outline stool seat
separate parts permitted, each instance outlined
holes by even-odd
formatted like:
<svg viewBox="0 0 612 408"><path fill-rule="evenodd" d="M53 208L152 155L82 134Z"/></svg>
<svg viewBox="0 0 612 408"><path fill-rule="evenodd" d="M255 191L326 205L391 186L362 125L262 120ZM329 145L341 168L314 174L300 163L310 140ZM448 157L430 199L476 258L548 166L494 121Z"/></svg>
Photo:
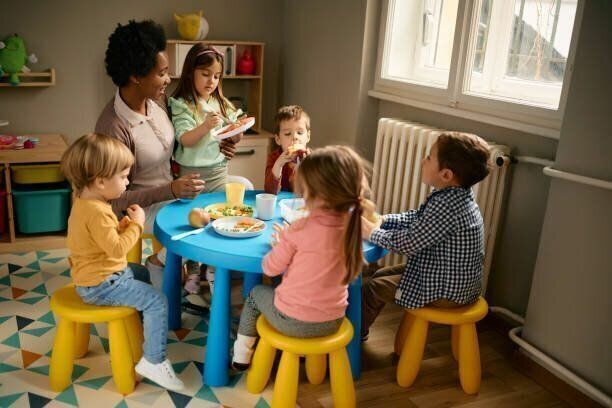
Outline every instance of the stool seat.
<svg viewBox="0 0 612 408"><path fill-rule="evenodd" d="M135 389L135 378L134 365L141 359L143 338L142 325L136 309L122 306L103 306L91 305L84 303L78 294L74 285L69 285L55 291L51 296L50 308L59 318L52 351L49 373L50 384L53 391L60 392L67 388L71 382L74 359L83 357L88 351L90 328L90 323L97 323L106 322L108 325L110 356L113 378L119 392L125 395L129 394Z"/></svg>
<svg viewBox="0 0 612 408"><path fill-rule="evenodd" d="M344 319L340 327L336 333L327 336L312 338L298 338L287 336L279 332L264 318L260 318L257 322L257 330L261 337L265 338L270 345L277 349L303 355L312 354L326 354L334 350L345 347L351 340L353 335L353 327L347 319Z"/></svg>
<svg viewBox="0 0 612 408"><path fill-rule="evenodd" d="M327 369L327 358L329 354L330 380L334 407L354 407L356 403L352 374L345 346L351 341L354 331L352 326L348 319L344 318L337 332L330 335L307 339L290 337L279 332L271 326L264 316L260 316L257 322L257 330L260 336L250 370L247 376L247 390L252 393L261 393L268 382L277 350L281 350L282 354L275 382L272 404L273 408L289 407L293 408L296 404L299 375L299 356L304 354L307 378L311 384L319 384L324 380Z"/></svg>
<svg viewBox="0 0 612 408"><path fill-rule="evenodd" d="M412 309L408 310L408 313L434 323L449 325L458 325L466 323L472 323L480 320L485 317L488 312L488 306L486 301L481 297L474 303L465 306L454 308L425 307L417 309Z"/></svg>
<svg viewBox="0 0 612 408"><path fill-rule="evenodd" d="M400 386L405 387L411 386L415 380L419 370L425 347L428 329L430 322L451 326L451 342L452 354L459 366L459 377L462 388L468 394L475 394L479 391L481 379L481 369L479 348L475 323L485 317L488 311L488 305L484 298L480 297L474 304L454 308L426 307L415 309L406 309L395 339L395 351L400 357L397 370L397 381Z"/></svg>
<svg viewBox="0 0 612 408"><path fill-rule="evenodd" d="M98 323L125 318L134 313L134 309L130 307L118 306L102 306L92 305L84 303L76 291L74 285L69 285L54 292L50 302L50 308L58 315L75 322L90 323Z"/></svg>

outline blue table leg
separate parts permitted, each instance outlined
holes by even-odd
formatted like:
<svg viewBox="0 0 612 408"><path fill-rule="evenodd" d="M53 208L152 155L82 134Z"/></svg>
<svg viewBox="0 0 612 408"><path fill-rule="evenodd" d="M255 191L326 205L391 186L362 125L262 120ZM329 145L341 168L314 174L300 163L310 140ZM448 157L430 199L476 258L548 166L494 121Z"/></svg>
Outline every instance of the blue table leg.
<svg viewBox="0 0 612 408"><path fill-rule="evenodd" d="M215 284L211 307L208 336L205 353L204 372L204 384L211 386L224 386L228 383L229 355L230 321L230 274L229 270L221 268L217 268L215 274Z"/></svg>
<svg viewBox="0 0 612 408"><path fill-rule="evenodd" d="M169 330L175 330L181 328L181 278L180 274L181 270L181 257L177 255L169 250L167 250L166 262L164 269L162 288L163 293L167 296L169 313L168 320L168 326Z"/></svg>
<svg viewBox="0 0 612 408"><path fill-rule="evenodd" d="M262 283L262 275L258 273L251 273L243 272L243 284L242 288L243 298L247 298L252 288L257 285Z"/></svg>
<svg viewBox="0 0 612 408"><path fill-rule="evenodd" d="M361 321L362 283L361 275L350 284L348 289L349 293L348 303L349 303L346 313L347 316L354 328L354 335L347 347L352 373L354 379L359 379L361 371Z"/></svg>

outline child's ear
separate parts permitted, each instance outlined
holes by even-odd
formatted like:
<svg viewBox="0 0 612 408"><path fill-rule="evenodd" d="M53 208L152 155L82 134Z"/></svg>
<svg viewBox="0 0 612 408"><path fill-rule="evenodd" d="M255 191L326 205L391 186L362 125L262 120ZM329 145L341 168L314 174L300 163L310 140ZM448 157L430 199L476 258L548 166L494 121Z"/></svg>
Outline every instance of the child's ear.
<svg viewBox="0 0 612 408"><path fill-rule="evenodd" d="M278 134L275 134L275 141L277 144L277 145L281 146L281 142L280 137Z"/></svg>
<svg viewBox="0 0 612 408"><path fill-rule="evenodd" d="M100 177L96 177L92 183L92 185L93 187L99 190L103 190L105 186L105 182L104 178Z"/></svg>
<svg viewBox="0 0 612 408"><path fill-rule="evenodd" d="M452 181L455 176L453 171L451 169L445 168L440 171L440 176L442 180L446 183Z"/></svg>
<svg viewBox="0 0 612 408"><path fill-rule="evenodd" d="M306 143L310 142L311 133L310 129L308 129L307 134L307 136Z"/></svg>

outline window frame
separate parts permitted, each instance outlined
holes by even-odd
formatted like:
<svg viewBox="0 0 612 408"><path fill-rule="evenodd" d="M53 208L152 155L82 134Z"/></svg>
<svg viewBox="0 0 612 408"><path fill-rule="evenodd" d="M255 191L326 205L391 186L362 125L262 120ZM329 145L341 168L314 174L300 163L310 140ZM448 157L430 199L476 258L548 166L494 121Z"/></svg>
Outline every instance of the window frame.
<svg viewBox="0 0 612 408"><path fill-rule="evenodd" d="M370 96L385 100L495 125L518 130L558 140L572 74L585 0L577 0L577 6L558 108L552 109L526 102L513 102L511 98L481 96L474 92L463 91L467 84L466 70L469 70L471 34L478 35L476 30L470 30L477 23L479 0L469 0L459 1L454 36L448 84L447 89L430 84L423 84L392 79L382 77L383 61L388 61L389 46L391 39L386 36L389 20L389 11L392 0L383 0L382 4L375 79L373 89L368 92ZM546 83L533 85L547 87Z"/></svg>

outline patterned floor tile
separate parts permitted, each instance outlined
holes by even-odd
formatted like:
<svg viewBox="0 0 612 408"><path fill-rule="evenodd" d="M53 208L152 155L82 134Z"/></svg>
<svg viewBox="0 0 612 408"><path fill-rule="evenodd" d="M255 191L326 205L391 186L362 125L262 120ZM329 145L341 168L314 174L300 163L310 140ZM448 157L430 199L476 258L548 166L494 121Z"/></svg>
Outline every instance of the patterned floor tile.
<svg viewBox="0 0 612 408"><path fill-rule="evenodd" d="M108 352L108 331L105 324L90 325L89 353L84 357L75 361L73 372L73 384L61 393L55 393L50 389L48 376L51 351L55 334L57 320L49 308L49 296L56 290L71 282L66 249L12 254L0 254L0 407L68 407L72 406L95 407L190 407L268 407L272 391L271 385L260 395L252 395L246 391L244 375L233 376L227 387L212 388L202 384L204 348L208 327L208 317L183 313L182 329L169 332L168 354L177 372L186 385L186 389L180 393L169 391L147 381L140 382L132 394L124 396L117 392L113 381ZM144 240L143 259L151 253L151 241ZM238 286L232 294L232 302L237 303L241 300ZM238 309L236 303L232 309L234 330L237 323Z"/></svg>

